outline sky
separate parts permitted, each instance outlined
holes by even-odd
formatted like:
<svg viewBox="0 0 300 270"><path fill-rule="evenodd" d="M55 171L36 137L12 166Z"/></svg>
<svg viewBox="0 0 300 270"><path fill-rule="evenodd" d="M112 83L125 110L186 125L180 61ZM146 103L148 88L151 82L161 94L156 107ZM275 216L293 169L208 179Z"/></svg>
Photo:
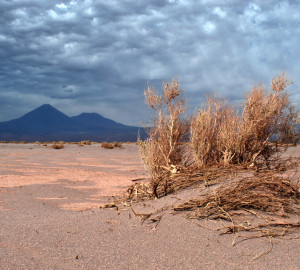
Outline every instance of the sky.
<svg viewBox="0 0 300 270"><path fill-rule="evenodd" d="M292 102L299 108L300 100L300 1L296 0L283 1L267 0L256 1L222 0L76 0L68 1L40 0L0 0L0 122L17 118L43 104L50 104L71 117L84 112L97 112L103 116L128 125L143 125L151 118L152 112L144 102L144 91L148 85L153 86L160 90L163 82L176 78L188 101L190 114L203 103L206 95L214 93L233 102L241 102L247 93L253 86L262 83L269 87L271 78L286 71L287 77L293 80L294 84L289 87Z"/></svg>

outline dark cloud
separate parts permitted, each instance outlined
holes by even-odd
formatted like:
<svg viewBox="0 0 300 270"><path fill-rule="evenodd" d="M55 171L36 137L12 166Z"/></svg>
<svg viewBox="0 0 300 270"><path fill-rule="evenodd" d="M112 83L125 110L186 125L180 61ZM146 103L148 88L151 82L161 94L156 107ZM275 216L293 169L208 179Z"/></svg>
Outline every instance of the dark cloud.
<svg viewBox="0 0 300 270"><path fill-rule="evenodd" d="M144 103L143 92L148 82L160 89L163 81L176 77L180 81L192 108L201 104L205 95L214 92L235 102L241 100L249 88L260 82L267 84L274 75L284 71L296 81L292 89L292 100L300 104L298 75L300 71L299 59L300 53L300 5L298 1L263 1L215 0L211 1L175 0L106 1L82 0L61 1L17 0L2 0L0 4L0 54L1 58L0 75L0 121L12 119L45 103L51 104L69 115L75 115L84 111L94 111L118 121L129 124L141 124L149 118L150 111Z"/></svg>

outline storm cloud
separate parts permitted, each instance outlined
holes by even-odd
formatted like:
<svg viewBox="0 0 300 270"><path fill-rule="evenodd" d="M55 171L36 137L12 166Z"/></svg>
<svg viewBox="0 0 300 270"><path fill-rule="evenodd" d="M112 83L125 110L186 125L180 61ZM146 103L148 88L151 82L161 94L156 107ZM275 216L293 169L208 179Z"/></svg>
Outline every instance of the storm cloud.
<svg viewBox="0 0 300 270"><path fill-rule="evenodd" d="M288 78L293 78L294 83L290 88L293 102L300 104L300 63L300 1L279 1L198 0L118 0L74 0L70 1L38 0L1 0L0 5L0 55L1 59L0 74L0 122L13 119L45 103L49 103L70 116L76 115L82 112L97 112L104 116L125 124L140 125L147 121L151 112L144 103L143 93L148 83L155 86L159 89L164 81L176 77L185 91L191 108L200 105L206 95L214 92L234 102L241 100L251 87L261 82L268 86L272 77L286 70Z"/></svg>

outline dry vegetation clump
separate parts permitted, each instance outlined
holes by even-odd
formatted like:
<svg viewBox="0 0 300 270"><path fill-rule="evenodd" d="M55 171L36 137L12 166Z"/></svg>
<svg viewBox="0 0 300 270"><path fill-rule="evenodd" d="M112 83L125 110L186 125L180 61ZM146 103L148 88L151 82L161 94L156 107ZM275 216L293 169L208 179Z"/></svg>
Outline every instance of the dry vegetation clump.
<svg viewBox="0 0 300 270"><path fill-rule="evenodd" d="M88 140L84 140L82 141L77 143L73 143L79 145L77 146L91 145L92 143Z"/></svg>
<svg viewBox="0 0 300 270"><path fill-rule="evenodd" d="M293 231L296 228L300 228L300 184L292 181L288 178L284 178L276 175L272 172L268 173L260 174L254 177L243 178L233 183L226 183L217 188L212 192L206 192L197 198L188 200L184 203L174 207L173 209L178 212L187 211L192 211L186 217L196 219L206 218L211 219L223 219L232 223L221 228L226 233L237 233L240 231L249 231L259 233L254 236L282 236ZM249 222L249 213L259 219L259 222ZM290 214L296 216L297 220L289 220Z"/></svg>
<svg viewBox="0 0 300 270"><path fill-rule="evenodd" d="M59 143L53 142L52 146L50 146L54 149L63 149L64 147L64 143L62 142L57 142Z"/></svg>
<svg viewBox="0 0 300 270"><path fill-rule="evenodd" d="M144 141L139 141L140 154L146 170L151 178L150 184L152 191L152 197L161 197L173 191L180 186L187 186L194 183L192 175L216 166L228 167L233 166L240 169L251 168L276 168L280 166L279 153L286 148L283 143L291 142L295 143L298 139L295 128L299 120L298 112L290 102L286 88L291 82L286 79L284 74L273 78L269 92L261 86L255 87L248 94L240 111L236 110L224 100L213 97L208 98L205 106L198 110L197 114L192 117L190 122L183 117L187 107L178 82L174 80L170 83L164 82L161 95L154 89L149 87L145 93L146 102L155 112L152 128L148 132L148 139ZM188 132L190 140L187 147L184 142ZM184 181L179 180L178 173L186 176ZM192 159L194 164L189 163Z"/></svg>
<svg viewBox="0 0 300 270"><path fill-rule="evenodd" d="M114 148L123 148L123 143L119 142L114 142L113 144Z"/></svg>
<svg viewBox="0 0 300 270"><path fill-rule="evenodd" d="M101 144L101 148L102 147L107 149L120 148L122 149L123 147L123 143L119 142L110 143L106 142L104 142Z"/></svg>
<svg viewBox="0 0 300 270"><path fill-rule="evenodd" d="M67 142L67 144L72 145L77 145L81 143L79 142Z"/></svg>
<svg viewBox="0 0 300 270"><path fill-rule="evenodd" d="M80 144L85 145L89 145L93 144L89 141L91 140L83 140L85 141L81 141Z"/></svg>
<svg viewBox="0 0 300 270"><path fill-rule="evenodd" d="M262 210L274 214L278 214L282 216L286 216L290 213L300 213L300 196L299 185L293 182L288 179L270 174L251 177L243 178L234 183L224 184L216 189L211 193L206 193L197 199L192 199L178 206L174 207L175 211L196 210L189 216L200 217L208 217L214 219L221 218L231 221L231 217L235 214L233 211L238 210Z"/></svg>
<svg viewBox="0 0 300 270"><path fill-rule="evenodd" d="M232 223L223 227L227 232L234 233L241 231L257 232L259 236L271 236L284 235L294 229L300 227L300 192L299 179L296 181L282 174L286 171L291 173L299 168L299 158L292 162L291 158L284 161L280 153L285 150L290 143L294 144L300 141L295 127L299 121L299 113L291 103L286 89L290 83L283 74L272 79L271 86L269 92L261 86L254 87L248 94L243 105L238 111L224 100L213 97L208 98L205 106L198 110L196 115L191 118L190 122L183 118L186 106L177 82L164 83L161 96L153 89L148 87L145 92L146 102L156 113L152 127L149 131L149 138L144 141L139 141L140 155L147 171L151 178L148 183L137 183L128 188L126 198L127 202L158 198L196 184L202 195L196 198L188 200L184 203L173 207L174 212L189 211L188 218L224 219ZM247 214L258 219L261 223L249 222ZM184 143L187 133L190 140L187 145ZM289 216L297 216L297 220L291 220Z"/></svg>
<svg viewBox="0 0 300 270"><path fill-rule="evenodd" d="M280 147L282 143L291 142L295 143L298 140L295 127L299 121L298 113L290 102L286 88L291 82L287 80L284 74L272 79L270 92L261 86L254 87L248 94L242 109L242 114L236 111L223 100L212 97L208 99L206 105L201 109L199 109L197 115L193 117L191 121L190 140L193 155L198 167L208 166L212 164L218 164L227 165L231 163L236 164L246 164L252 166L264 165L269 166L280 151Z"/></svg>
<svg viewBox="0 0 300 270"><path fill-rule="evenodd" d="M148 200L154 198L153 190L150 182L146 182L148 183L136 183L128 187L128 188L126 191L125 197L125 201L132 201L130 202L137 201Z"/></svg>
<svg viewBox="0 0 300 270"><path fill-rule="evenodd" d="M184 170L179 173L171 174L163 185L159 185L156 190L156 193L153 193L151 181L144 183L136 183L128 188L125 196L127 200L131 201L148 200L146 199L160 198L167 195L195 185L204 189L208 187L213 185L218 184L226 179L236 177L243 173L242 170L244 168L237 166L232 166L224 167L220 168L216 166L211 166L198 170Z"/></svg>
<svg viewBox="0 0 300 270"><path fill-rule="evenodd" d="M113 149L114 147L114 145L112 143L104 142L101 144L101 148L102 147L106 149Z"/></svg>
<svg viewBox="0 0 300 270"><path fill-rule="evenodd" d="M174 80L170 83L166 82L163 84L161 96L154 88L149 87L145 92L146 103L155 111L155 115L152 128L148 132L149 138L143 142L139 140L140 153L146 169L151 177L151 183L152 193L157 197L157 191L162 185L166 190L168 183L166 180L172 172L176 172L182 164L184 159L185 149L182 144L184 138L188 130L188 122L183 118L183 114L187 111L186 102L182 95L182 91L179 87L179 83Z"/></svg>
<svg viewBox="0 0 300 270"><path fill-rule="evenodd" d="M217 164L223 159L224 163L227 164L233 159L233 153L227 148L232 149L236 143L238 119L234 113L233 109L229 107L224 100L213 97L209 97L204 108L198 110L198 114L191 119L190 130L190 143L194 159L198 167L202 167ZM225 141L227 137L229 140Z"/></svg>

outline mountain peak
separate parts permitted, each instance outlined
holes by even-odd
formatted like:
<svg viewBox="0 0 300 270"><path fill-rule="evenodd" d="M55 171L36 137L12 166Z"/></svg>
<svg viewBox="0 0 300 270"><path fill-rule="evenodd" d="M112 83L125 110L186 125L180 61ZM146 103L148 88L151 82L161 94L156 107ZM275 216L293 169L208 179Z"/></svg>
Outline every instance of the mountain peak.
<svg viewBox="0 0 300 270"><path fill-rule="evenodd" d="M54 108L52 105L48 104L44 104L39 107L37 108Z"/></svg>
<svg viewBox="0 0 300 270"><path fill-rule="evenodd" d="M49 104L44 104L42 105L34 110L34 111L41 110L51 110L58 111L56 108Z"/></svg>
<svg viewBox="0 0 300 270"><path fill-rule="evenodd" d="M136 140L138 128L127 126L106 118L96 113L83 113L77 116L69 117L49 104L43 104L43 105L31 111L19 118L5 122L0 123L0 139L5 140L31 140L29 141L40 140L44 141L51 140L56 140L77 141L89 139L98 141L127 140L133 141Z"/></svg>
<svg viewBox="0 0 300 270"><path fill-rule="evenodd" d="M77 121L84 125L88 124L89 126L98 127L119 127L124 126L110 119L108 119L97 113L81 113L80 115L71 117L72 119Z"/></svg>
<svg viewBox="0 0 300 270"><path fill-rule="evenodd" d="M83 112L85 113L81 113L80 115L72 117L73 118L99 118L103 119L104 117L101 115L97 113L89 113Z"/></svg>
<svg viewBox="0 0 300 270"><path fill-rule="evenodd" d="M45 123L49 124L62 121L69 122L70 118L49 104L45 104L41 106L26 114L20 118L21 120L30 122L31 123Z"/></svg>

